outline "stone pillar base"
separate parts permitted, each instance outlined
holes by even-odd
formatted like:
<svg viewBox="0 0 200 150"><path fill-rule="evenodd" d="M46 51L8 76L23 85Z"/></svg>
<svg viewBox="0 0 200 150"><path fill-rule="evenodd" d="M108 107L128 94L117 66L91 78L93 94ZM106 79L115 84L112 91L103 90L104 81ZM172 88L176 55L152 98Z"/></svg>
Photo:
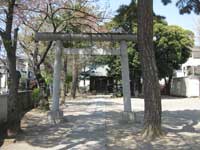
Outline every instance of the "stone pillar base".
<svg viewBox="0 0 200 150"><path fill-rule="evenodd" d="M57 111L51 111L47 114L48 120L50 124L58 124L63 121L63 111L59 111L61 110Z"/></svg>
<svg viewBox="0 0 200 150"><path fill-rule="evenodd" d="M121 118L120 122L125 123L134 123L136 120L136 116L134 112L127 112L123 111L125 112L121 112Z"/></svg>

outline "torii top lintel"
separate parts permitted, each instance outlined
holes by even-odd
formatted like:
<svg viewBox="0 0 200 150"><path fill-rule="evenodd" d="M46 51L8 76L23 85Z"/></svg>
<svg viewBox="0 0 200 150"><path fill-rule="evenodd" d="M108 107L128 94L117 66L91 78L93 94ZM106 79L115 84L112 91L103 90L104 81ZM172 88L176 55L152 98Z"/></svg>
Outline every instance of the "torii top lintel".
<svg viewBox="0 0 200 150"><path fill-rule="evenodd" d="M55 41L59 40L64 41L89 41L87 40L96 41L130 41L136 41L136 35L132 34L124 33L82 33L78 34L70 33L60 33L42 32L38 32L40 33L36 33L35 38L36 41Z"/></svg>

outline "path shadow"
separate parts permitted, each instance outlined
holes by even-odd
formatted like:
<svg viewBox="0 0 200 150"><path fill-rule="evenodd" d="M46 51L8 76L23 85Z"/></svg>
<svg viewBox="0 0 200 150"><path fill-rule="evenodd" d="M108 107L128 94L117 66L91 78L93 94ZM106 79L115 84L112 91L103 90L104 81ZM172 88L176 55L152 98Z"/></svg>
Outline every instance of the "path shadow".
<svg viewBox="0 0 200 150"><path fill-rule="evenodd" d="M180 99L187 99L187 97L183 97L179 96L178 98L178 96L174 96L162 95L162 100L173 100L177 99L175 100Z"/></svg>
<svg viewBox="0 0 200 150"><path fill-rule="evenodd" d="M119 105L123 105L119 103L118 104L116 99L116 102L102 101L98 101L98 102L90 100L92 101L89 102L80 102L82 101L76 102L70 102L72 101L68 102L67 102L66 106L73 105L82 105L87 106L91 105L100 106L113 106L116 105L114 106Z"/></svg>
<svg viewBox="0 0 200 150"><path fill-rule="evenodd" d="M107 128L108 144L108 149L111 150L148 150L159 150L163 149L170 150L200 150L200 110L185 110L181 111L163 111L163 130L166 135L161 138L151 142L146 141L142 139L140 134L143 127L143 123L142 120L138 122L131 124L121 124L116 120L111 119L116 117L117 115L119 119L119 114L115 112L107 112L107 115L111 121ZM137 119L138 118L143 120L144 112L136 112Z"/></svg>
<svg viewBox="0 0 200 150"><path fill-rule="evenodd" d="M143 126L142 122L130 124L124 123L120 123L119 120L121 116L121 112L111 111L106 112L106 120L102 118L103 112L101 111L93 112L87 115L70 115L66 116L69 122L65 122L60 124L56 126L44 125L32 125L32 123L36 121L31 121L31 126L28 126L23 135L17 140L24 140L28 143L34 146L46 148L51 148L57 146L62 145L59 149L63 150L68 149L78 149L81 147L85 147L82 149L102 149L102 146L107 149L112 150L112 149L117 150L124 149L122 150L135 149L140 150L173 149L178 149L176 150L199 148L200 150L200 128L196 130L195 126L200 122L200 110L185 110L183 111L163 111L163 129L167 132L165 137L153 142L149 142L141 140L140 132ZM143 112L136 112L137 117L143 118ZM197 134L194 136L187 136L187 134L191 134L193 133ZM174 134L174 138L169 135L167 134ZM33 120L37 120L37 118L33 118ZM184 135L181 133L187 133ZM189 141L187 140L189 137Z"/></svg>
<svg viewBox="0 0 200 150"><path fill-rule="evenodd" d="M18 136L17 141L24 141L31 145L35 147L48 148L55 148L61 150L75 149L98 150L105 150L103 149L112 150L159 150L163 149L170 150L192 150L190 149L199 150L200 148L200 110L167 111L163 111L163 130L166 131L166 136L163 137L152 142L142 140L140 133L143 127L143 121L144 111L136 112L137 123L122 123L118 121L121 119L121 113L115 109L121 103L113 102L106 101L72 102L66 102L71 109L66 108L65 112L65 116L69 122L63 122L55 126L51 125L44 121L44 116L42 117L36 114L29 115L27 116L24 128L24 132ZM80 108L89 106L90 105L99 106L103 107L104 105L109 106L109 109L104 110L100 109L94 110L89 110L86 114L82 112L78 113L73 112L74 109L80 106Z"/></svg>
<svg viewBox="0 0 200 150"><path fill-rule="evenodd" d="M69 122L63 122L55 126L53 125L39 123L40 117L39 119L36 115L35 117L31 117L30 121L26 123L29 124L25 129L23 134L22 134L18 137L17 141L25 141L29 144L36 147L51 148L58 146L60 150L61 149L68 149L77 147L77 150L79 146L85 147L85 149L93 147L93 148L102 149L101 147L106 145L105 144L105 132L105 118L101 116L105 114L101 111L97 111L95 112L91 112L90 114L86 115L71 115L65 116Z"/></svg>
<svg viewBox="0 0 200 150"><path fill-rule="evenodd" d="M166 127L167 131L172 132L178 133L179 132L193 132L200 133L200 127L199 129L195 129L194 126L199 124L200 122L200 110L185 110L181 111L164 111L163 114L163 124L170 124L170 127Z"/></svg>

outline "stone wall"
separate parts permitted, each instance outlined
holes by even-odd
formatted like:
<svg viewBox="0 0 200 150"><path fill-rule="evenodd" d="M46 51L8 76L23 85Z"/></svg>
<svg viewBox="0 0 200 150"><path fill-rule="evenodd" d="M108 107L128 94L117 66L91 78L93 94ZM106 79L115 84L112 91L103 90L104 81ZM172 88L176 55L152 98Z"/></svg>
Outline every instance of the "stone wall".
<svg viewBox="0 0 200 150"><path fill-rule="evenodd" d="M18 99L20 104L19 104L21 112L22 114L22 112L26 112L34 107L34 103L31 97L31 91L26 91L22 92L19 92L18 95ZM6 94L2 95L0 95L0 124L6 122L7 118L8 106L7 101L8 103L8 95Z"/></svg>
<svg viewBox="0 0 200 150"><path fill-rule="evenodd" d="M0 95L0 123L5 122L6 122L7 118L7 95Z"/></svg>

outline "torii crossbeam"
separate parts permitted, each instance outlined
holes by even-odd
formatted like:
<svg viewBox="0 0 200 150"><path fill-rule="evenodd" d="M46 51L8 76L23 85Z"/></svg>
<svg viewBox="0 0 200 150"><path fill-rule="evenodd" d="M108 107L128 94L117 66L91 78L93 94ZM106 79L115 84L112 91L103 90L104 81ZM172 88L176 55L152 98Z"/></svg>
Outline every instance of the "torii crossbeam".
<svg viewBox="0 0 200 150"><path fill-rule="evenodd" d="M64 49L64 48L62 42L65 41L101 41L120 42L120 49L116 50L117 51L101 50L96 50L93 54L100 55L110 54L111 55L120 55L121 63L122 76L123 94L124 105L123 120L134 120L134 113L132 112L131 101L130 82L129 71L129 67L127 49L127 41L136 41L136 35L132 34L122 33L83 33L79 34L59 33L55 33L44 32L40 33L36 33L35 38L36 41L57 41L57 45L56 49L54 66L53 85L53 102L51 110L52 110L53 117L55 123L55 116L57 119L57 114L60 114L59 106L60 88L60 80L61 70L62 60L61 62L63 50L63 48L66 54L90 54L90 50L79 49L75 49L72 51L73 49ZM92 54L92 50L91 53Z"/></svg>

